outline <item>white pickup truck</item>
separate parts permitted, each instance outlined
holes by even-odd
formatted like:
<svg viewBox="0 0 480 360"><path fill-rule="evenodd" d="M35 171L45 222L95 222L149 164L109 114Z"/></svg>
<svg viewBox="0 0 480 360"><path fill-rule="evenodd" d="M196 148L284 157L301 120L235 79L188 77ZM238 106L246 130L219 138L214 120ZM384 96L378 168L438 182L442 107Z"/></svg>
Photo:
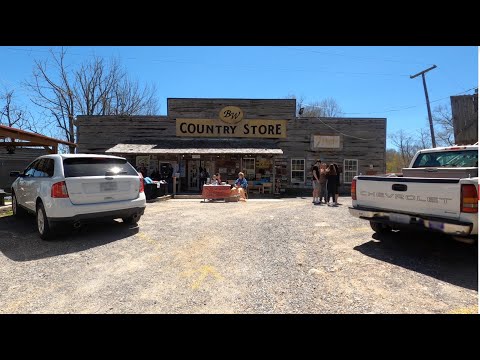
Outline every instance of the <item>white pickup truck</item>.
<svg viewBox="0 0 480 360"><path fill-rule="evenodd" d="M371 228L378 233L386 232L404 227L414 227L451 234L456 240L473 243L478 237L478 144L463 146L445 147L421 150L415 154L408 168L404 168L401 175L369 176L358 175L353 179L351 187L352 206L348 208L351 215L370 221Z"/></svg>

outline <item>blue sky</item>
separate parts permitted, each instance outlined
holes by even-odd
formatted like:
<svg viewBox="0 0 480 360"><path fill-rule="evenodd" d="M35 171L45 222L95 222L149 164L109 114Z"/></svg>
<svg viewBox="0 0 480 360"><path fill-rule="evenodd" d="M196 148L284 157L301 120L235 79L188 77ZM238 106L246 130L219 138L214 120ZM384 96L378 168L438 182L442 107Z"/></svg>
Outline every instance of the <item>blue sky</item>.
<svg viewBox="0 0 480 360"><path fill-rule="evenodd" d="M131 75L144 82L157 84L160 114L166 114L166 98L171 97L254 98L283 98L290 94L304 97L306 104L328 97L335 98L348 117L387 117L387 133L403 129L413 132L427 125L427 112L421 77L412 80L408 77L434 64L438 67L427 74L427 82L432 108L439 104L449 104L449 96L459 94L478 86L478 47L325 47L169 47L69 47L68 64L78 64L93 55L118 57ZM18 100L29 105L28 94L22 87L22 82L31 76L33 60L47 58L50 47L5 46L0 48L0 86L16 90Z"/></svg>

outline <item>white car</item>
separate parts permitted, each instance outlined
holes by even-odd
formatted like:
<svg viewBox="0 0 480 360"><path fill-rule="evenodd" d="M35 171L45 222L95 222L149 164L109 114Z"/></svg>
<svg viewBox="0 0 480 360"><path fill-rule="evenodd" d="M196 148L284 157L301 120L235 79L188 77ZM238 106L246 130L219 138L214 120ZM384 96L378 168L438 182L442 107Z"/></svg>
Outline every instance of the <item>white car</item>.
<svg viewBox="0 0 480 360"><path fill-rule="evenodd" d="M144 212L146 205L143 178L125 158L105 155L81 154L53 154L42 156L33 161L22 173L12 171L11 176L18 176L12 185L12 209L15 216L27 212L36 214L37 228L41 238L45 240L50 238L56 225L60 223L70 223L77 227L83 222L94 219L110 219L121 218L125 223L136 224Z"/></svg>

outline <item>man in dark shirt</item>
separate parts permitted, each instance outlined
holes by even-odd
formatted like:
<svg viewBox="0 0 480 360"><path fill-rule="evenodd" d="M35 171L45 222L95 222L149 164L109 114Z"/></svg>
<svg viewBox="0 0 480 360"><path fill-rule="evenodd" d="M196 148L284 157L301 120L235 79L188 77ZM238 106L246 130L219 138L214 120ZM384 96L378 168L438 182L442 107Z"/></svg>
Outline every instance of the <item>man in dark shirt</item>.
<svg viewBox="0 0 480 360"><path fill-rule="evenodd" d="M312 169L313 177L312 181L313 189L313 203L316 205L320 204L320 182L320 170L321 160L317 160L314 165Z"/></svg>

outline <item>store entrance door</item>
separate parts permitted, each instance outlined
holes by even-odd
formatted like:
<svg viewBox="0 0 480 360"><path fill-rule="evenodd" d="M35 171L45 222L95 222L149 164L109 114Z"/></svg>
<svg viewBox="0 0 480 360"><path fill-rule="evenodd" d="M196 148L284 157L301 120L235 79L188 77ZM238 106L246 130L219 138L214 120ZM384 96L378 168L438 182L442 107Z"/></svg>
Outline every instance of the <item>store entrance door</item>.
<svg viewBox="0 0 480 360"><path fill-rule="evenodd" d="M187 170L188 178L187 176L188 184L188 190L193 191L198 191L199 189L199 173L200 161L198 160L189 160L187 164Z"/></svg>

